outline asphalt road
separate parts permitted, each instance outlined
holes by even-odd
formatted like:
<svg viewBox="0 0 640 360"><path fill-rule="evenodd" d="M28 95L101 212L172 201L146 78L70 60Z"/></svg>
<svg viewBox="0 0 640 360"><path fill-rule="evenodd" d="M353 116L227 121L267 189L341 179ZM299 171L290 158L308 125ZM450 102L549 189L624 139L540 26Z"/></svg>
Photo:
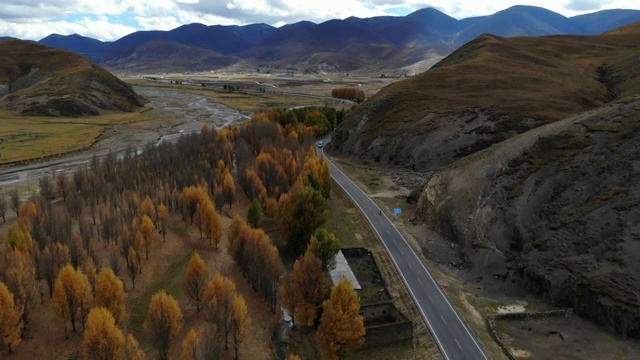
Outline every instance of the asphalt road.
<svg viewBox="0 0 640 360"><path fill-rule="evenodd" d="M368 195L363 191L333 163L329 160L331 176L350 197L367 219L381 240L409 290L420 312L442 353L445 359L456 360L465 360L488 359L483 351L465 324L444 294L434 279L405 239L392 222Z"/></svg>

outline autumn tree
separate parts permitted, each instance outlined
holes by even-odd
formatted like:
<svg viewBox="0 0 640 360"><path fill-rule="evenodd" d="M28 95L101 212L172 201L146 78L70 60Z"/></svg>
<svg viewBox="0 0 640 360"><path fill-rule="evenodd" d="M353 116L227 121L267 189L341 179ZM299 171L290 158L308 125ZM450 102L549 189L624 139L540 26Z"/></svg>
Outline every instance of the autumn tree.
<svg viewBox="0 0 640 360"><path fill-rule="evenodd" d="M205 323L200 332L201 336L200 341L200 345L202 350L202 354L204 359L220 359L224 350L224 335L219 326L215 324L209 323Z"/></svg>
<svg viewBox="0 0 640 360"><path fill-rule="evenodd" d="M227 249L232 258L237 259L241 251L241 247L242 243L239 240L240 231L249 225L246 222L245 218L240 215L235 215L229 227L227 234Z"/></svg>
<svg viewBox="0 0 640 360"><path fill-rule="evenodd" d="M19 251L26 254L30 254L33 249L33 239L28 227L20 224L16 222L17 223L12 224L8 231L6 240L8 245L11 249Z"/></svg>
<svg viewBox="0 0 640 360"><path fill-rule="evenodd" d="M163 290L153 295L149 308L148 316L144 324L144 328L149 335L151 340L158 351L160 360L167 360L173 343L176 341L182 326L182 320L183 316L178 303L176 299Z"/></svg>
<svg viewBox="0 0 640 360"><path fill-rule="evenodd" d="M140 258L136 250L131 247L128 252L129 274L132 282L132 286L135 290L135 280L141 271L141 267Z"/></svg>
<svg viewBox="0 0 640 360"><path fill-rule="evenodd" d="M322 261L323 269L326 271L332 270L335 257L340 249L340 246L335 234L328 232L325 228L321 227L316 230L315 234L311 236L309 248L312 253Z"/></svg>
<svg viewBox="0 0 640 360"><path fill-rule="evenodd" d="M51 246L47 245L41 252L39 257L40 263L40 273L46 282L48 286L50 298L53 297L53 294L56 277L59 269L59 264L57 254L53 251Z"/></svg>
<svg viewBox="0 0 640 360"><path fill-rule="evenodd" d="M236 195L235 183L233 177L231 173L228 169L225 169L222 185L222 192L225 203L229 204L229 208L231 208Z"/></svg>
<svg viewBox="0 0 640 360"><path fill-rule="evenodd" d="M57 190L63 200L63 202L66 201L68 193L69 193L70 183L67 176L64 172L60 171L61 172L58 172L55 178Z"/></svg>
<svg viewBox="0 0 640 360"><path fill-rule="evenodd" d="M291 225L291 232L289 240L289 247L294 254L303 254L310 240L311 235L321 226L326 222L326 200L319 191L308 185L301 194L294 200L291 217L293 221Z"/></svg>
<svg viewBox="0 0 640 360"><path fill-rule="evenodd" d="M126 339L124 347L123 356L123 360L145 360L147 359L146 355L142 349L141 350L137 339L133 335L129 334Z"/></svg>
<svg viewBox="0 0 640 360"><path fill-rule="evenodd" d="M261 211L260 203L259 203L258 199L254 199L251 203L248 209L247 218L248 223L253 227L256 228L258 227L260 221Z"/></svg>
<svg viewBox="0 0 640 360"><path fill-rule="evenodd" d="M344 359L352 352L360 347L364 342L365 329L362 315L359 314L360 306L357 294L350 282L344 278L338 285L334 286L329 299L324 301L323 306L323 312L317 334L317 338L323 349L325 354L331 359Z"/></svg>
<svg viewBox="0 0 640 360"><path fill-rule="evenodd" d="M231 320L230 325L231 337L234 348L235 360L238 360L238 352L241 344L245 339L248 334L249 320L248 312L246 303L243 297L236 294L233 299Z"/></svg>
<svg viewBox="0 0 640 360"><path fill-rule="evenodd" d="M155 230L155 227L150 217L146 215L143 215L140 221L140 225L138 230L142 237L144 242L145 256L148 261L150 251L153 245L153 234Z"/></svg>
<svg viewBox="0 0 640 360"><path fill-rule="evenodd" d="M17 345L20 340L22 331L22 323L21 319L22 315L22 309L14 303L14 295L10 292L8 288L4 283L0 282L0 350L8 349L9 353L11 353L13 347Z"/></svg>
<svg viewBox="0 0 640 360"><path fill-rule="evenodd" d="M289 357L288 355L287 360L302 360L300 356L296 354L289 354Z"/></svg>
<svg viewBox="0 0 640 360"><path fill-rule="evenodd" d="M323 301L329 285L326 275L323 271L321 260L316 257L311 251L308 251L294 263L293 272L293 281L298 292L296 296L297 302L295 309L297 313L296 316L301 324L308 326L313 325L317 315L317 308Z"/></svg>
<svg viewBox="0 0 640 360"><path fill-rule="evenodd" d="M152 221L153 223L156 219L156 211L155 206L153 202L148 195L142 202L139 207L138 211L138 215L142 217L143 216L148 216Z"/></svg>
<svg viewBox="0 0 640 360"><path fill-rule="evenodd" d="M197 311L198 313L200 311L200 307L206 286L206 282L209 277L209 271L206 265L197 252L192 255L183 283L183 288L187 296L196 303Z"/></svg>
<svg viewBox="0 0 640 360"><path fill-rule="evenodd" d="M230 243L229 252L240 267L244 276L249 280L253 288L269 303L271 310L275 313L277 306L277 297L279 286L279 281L284 268L277 248L262 229L256 229L250 228L244 221L237 224L239 226L237 234L230 234Z"/></svg>
<svg viewBox="0 0 640 360"><path fill-rule="evenodd" d="M7 254L6 261L5 281L8 288L14 295L14 300L17 306L22 309L22 318L23 324L25 327L29 324L31 310L36 306L39 295L39 287L36 278L36 271L33 259L29 256L18 251L12 251Z"/></svg>
<svg viewBox="0 0 640 360"><path fill-rule="evenodd" d="M83 351L84 359L91 360L113 360L122 358L125 342L125 338L122 332L117 326L112 314L107 308L101 307L94 307L89 312L83 338Z"/></svg>
<svg viewBox="0 0 640 360"><path fill-rule="evenodd" d="M215 209L212 202L209 201L206 207L207 209L205 216L205 228L207 236L209 240L209 245L215 244L215 249L217 250L221 239L223 235L222 219L219 213Z"/></svg>
<svg viewBox="0 0 640 360"><path fill-rule="evenodd" d="M103 307L110 311L117 325L123 325L127 317L126 306L126 292L125 294L123 283L110 268L106 267L101 270L96 280L95 295L95 305Z"/></svg>
<svg viewBox="0 0 640 360"><path fill-rule="evenodd" d="M224 336L225 349L228 349L229 339L233 310L233 299L237 292L235 284L232 280L222 276L220 273L216 273L213 278L208 284L203 297L203 302L205 310L205 316L208 322L218 325Z"/></svg>
<svg viewBox="0 0 640 360"><path fill-rule="evenodd" d="M192 327L185 337L182 343L182 355L181 359L186 360L197 360L199 359L198 355L199 353L198 349L199 335Z"/></svg>
<svg viewBox="0 0 640 360"><path fill-rule="evenodd" d="M273 198L268 198L266 199L265 200L265 209L266 211L265 215L270 218L271 221L273 221L278 212L278 202Z"/></svg>
<svg viewBox="0 0 640 360"><path fill-rule="evenodd" d="M54 287L53 302L55 311L64 323L65 335L67 335L67 324L70 323L74 334L76 331L76 321L82 324L93 300L91 286L86 275L79 270L75 270L69 263L60 270Z"/></svg>
<svg viewBox="0 0 640 360"><path fill-rule="evenodd" d="M158 220L160 231L163 237L163 241L166 241L166 235L168 227L168 222L169 212L167 207L163 204L161 204L158 208Z"/></svg>
<svg viewBox="0 0 640 360"><path fill-rule="evenodd" d="M292 321L292 325L295 329L296 323L295 319L296 311L296 306L299 301L299 292L294 281L293 280L293 276L291 272L287 272L282 275L280 291L280 300L285 309L287 309L288 313Z"/></svg>

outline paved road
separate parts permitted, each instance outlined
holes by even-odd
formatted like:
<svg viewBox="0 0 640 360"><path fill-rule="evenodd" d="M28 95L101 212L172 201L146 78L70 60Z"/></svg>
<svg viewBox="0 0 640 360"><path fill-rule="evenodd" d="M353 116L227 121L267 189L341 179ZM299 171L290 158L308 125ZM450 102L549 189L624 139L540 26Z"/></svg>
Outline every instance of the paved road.
<svg viewBox="0 0 640 360"><path fill-rule="evenodd" d="M488 359L481 348L456 311L441 290L434 279L402 235L384 213L380 214L380 209L370 197L365 193L336 166L329 160L332 178L344 189L368 220L382 241L410 292L421 314L437 343L445 359L456 360L465 360Z"/></svg>

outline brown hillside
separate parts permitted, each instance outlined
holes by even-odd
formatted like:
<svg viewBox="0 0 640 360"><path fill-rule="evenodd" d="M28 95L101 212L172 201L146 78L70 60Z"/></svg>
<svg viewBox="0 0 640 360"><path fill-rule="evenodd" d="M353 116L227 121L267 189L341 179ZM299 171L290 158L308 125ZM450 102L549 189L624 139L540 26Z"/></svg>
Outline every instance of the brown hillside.
<svg viewBox="0 0 640 360"><path fill-rule="evenodd" d="M581 36L565 36L502 38L490 35L484 35L467 44L437 64L430 70L413 78L390 85L353 112L336 132L339 150L378 159L383 162L415 166L421 169L432 169L529 129L598 107L616 98L640 92L640 78L636 75L640 60L640 31L633 33L633 27L626 32L593 37ZM432 151L441 152L443 156L437 155Z"/></svg>
<svg viewBox="0 0 640 360"><path fill-rule="evenodd" d="M200 48L183 45L178 43L166 40L154 40L138 46L128 51L118 58L107 61L104 65L109 68L131 71L160 71L174 72L179 70L188 71L205 71L230 66L244 61L236 57L223 55L214 51Z"/></svg>
<svg viewBox="0 0 640 360"><path fill-rule="evenodd" d="M131 111L143 105L143 99L136 94L131 87L104 69L85 58L74 53L55 49L34 43L15 40L0 43L0 107L31 115L62 116L73 116L96 115L108 110Z"/></svg>

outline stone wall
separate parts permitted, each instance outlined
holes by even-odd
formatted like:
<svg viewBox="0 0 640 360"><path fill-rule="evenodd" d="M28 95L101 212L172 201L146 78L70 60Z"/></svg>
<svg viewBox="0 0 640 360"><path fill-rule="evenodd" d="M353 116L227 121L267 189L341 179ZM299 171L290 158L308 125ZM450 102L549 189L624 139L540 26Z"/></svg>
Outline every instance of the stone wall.
<svg viewBox="0 0 640 360"><path fill-rule="evenodd" d="M413 324L408 321L398 323L394 323L370 327L366 327L365 342L362 348L366 348L391 344L412 339L413 337Z"/></svg>
<svg viewBox="0 0 640 360"><path fill-rule="evenodd" d="M390 344L412 339L413 337L413 324L401 313L396 308L391 301L381 303L361 306L361 315L363 315L366 333L364 347L370 347Z"/></svg>

